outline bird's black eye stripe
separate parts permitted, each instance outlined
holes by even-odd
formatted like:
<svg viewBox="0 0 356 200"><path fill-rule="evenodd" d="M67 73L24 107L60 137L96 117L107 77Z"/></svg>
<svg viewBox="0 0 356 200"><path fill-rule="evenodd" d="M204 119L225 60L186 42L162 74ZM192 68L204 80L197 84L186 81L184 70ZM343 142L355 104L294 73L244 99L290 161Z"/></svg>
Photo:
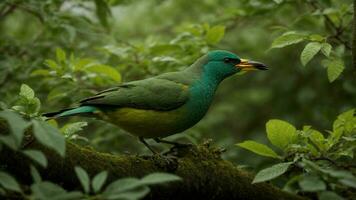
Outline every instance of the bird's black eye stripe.
<svg viewBox="0 0 356 200"><path fill-rule="evenodd" d="M231 63L236 64L240 63L240 60L236 58L232 58L226 57L225 59L224 57L224 62L227 63Z"/></svg>

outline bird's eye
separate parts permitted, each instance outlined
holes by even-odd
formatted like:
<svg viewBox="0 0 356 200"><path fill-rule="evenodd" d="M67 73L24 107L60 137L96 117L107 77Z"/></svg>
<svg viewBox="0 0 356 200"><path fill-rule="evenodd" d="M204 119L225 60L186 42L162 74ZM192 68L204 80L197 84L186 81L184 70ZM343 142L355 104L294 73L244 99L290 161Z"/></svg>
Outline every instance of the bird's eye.
<svg viewBox="0 0 356 200"><path fill-rule="evenodd" d="M231 63L236 64L240 62L239 59L235 58L230 58L226 57L225 59L224 57L224 62L227 63Z"/></svg>

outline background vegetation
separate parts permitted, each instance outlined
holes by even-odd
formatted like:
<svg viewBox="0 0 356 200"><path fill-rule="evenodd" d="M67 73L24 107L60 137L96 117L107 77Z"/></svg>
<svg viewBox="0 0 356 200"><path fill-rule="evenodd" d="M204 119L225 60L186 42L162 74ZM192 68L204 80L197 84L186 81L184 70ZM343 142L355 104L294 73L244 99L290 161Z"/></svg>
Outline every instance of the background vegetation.
<svg viewBox="0 0 356 200"><path fill-rule="evenodd" d="M273 182L286 190L320 199L349 197L356 187L354 159L355 145L355 119L353 110L356 100L355 70L352 66L351 50L353 9L351 0L221 0L184 1L162 0L131 1L127 0L22 0L5 0L0 3L0 87L1 106L3 110L12 109L26 116L38 131L51 129L41 119L40 114L71 106L84 97L122 82L141 79L170 71L179 70L189 65L197 58L212 49L224 49L234 52L241 57L263 62L270 67L269 71L234 76L221 84L208 114L199 124L183 133L169 138L199 144L208 138L214 139L214 144L228 149L223 156L237 165L256 172L279 162L274 177L255 178L256 182L268 180L287 173ZM98 150L118 154L127 153L134 154L148 153L136 138L107 123L86 118L74 118L50 122L52 126L57 127L67 139L82 145L89 145ZM16 138L22 138L22 131L30 123L4 110L0 116L6 119L15 119L24 123ZM19 149L21 143L1 139L1 144ZM277 148L270 149L247 139L268 145L267 139ZM8 183L0 181L4 189L9 190ZM268 158L260 157L245 149L251 150ZM10 175L0 171L0 177ZM284 141L273 139L273 134ZM32 187L32 193L36 194L36 187ZM159 144L156 148L168 148ZM64 151L54 144L53 148ZM338 120L334 121L341 112ZM5 190L0 190L5 195Z"/></svg>

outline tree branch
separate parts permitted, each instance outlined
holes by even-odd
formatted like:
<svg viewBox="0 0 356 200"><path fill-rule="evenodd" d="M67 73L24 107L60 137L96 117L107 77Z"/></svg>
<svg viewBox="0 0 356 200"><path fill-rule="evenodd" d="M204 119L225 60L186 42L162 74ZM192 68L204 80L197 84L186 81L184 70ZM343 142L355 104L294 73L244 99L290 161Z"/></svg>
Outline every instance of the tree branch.
<svg viewBox="0 0 356 200"><path fill-rule="evenodd" d="M322 14L326 22L335 32L331 37L335 38L338 41L345 46L346 49L351 50L351 46L349 45L348 41L345 41L342 37L343 31L344 33L344 29L345 28L336 26L336 25L331 19L328 15L324 14ZM313 9L316 10L320 9L320 7L317 2L318 1L311 0L309 2Z"/></svg>
<svg viewBox="0 0 356 200"><path fill-rule="evenodd" d="M8 8L5 4L4 10L3 8L0 12L0 20L5 18L8 14L12 13L16 8L16 5L12 4L14 5L10 5Z"/></svg>
<svg viewBox="0 0 356 200"><path fill-rule="evenodd" d="M74 166L82 166L92 177L99 172L106 170L109 172L109 182L122 177L141 177L152 172L163 171L176 174L182 178L184 182L166 184L153 187L151 192L145 199L238 199L251 200L255 199L272 200L286 199L291 200L302 200L303 198L283 191L267 183L251 184L252 178L250 174L237 168L231 163L220 158L221 151L206 144L195 147L183 149L179 150L177 162L172 163L168 162L160 156L110 155L112 154L96 152L92 149L79 146L67 141L66 152L66 157L62 158L51 150L45 147L36 141L27 139L26 148L41 150L46 156L48 160L48 167L45 169L41 168L40 172L43 178L59 184L68 189L78 189L80 185L73 170ZM32 183L29 171L29 165L30 161L21 154L12 151L8 149L3 149L0 153L0 163L6 166L5 170L9 172L24 184L28 184ZM0 125L0 133L4 133L8 132L8 126L3 121ZM31 132L28 136L32 137Z"/></svg>

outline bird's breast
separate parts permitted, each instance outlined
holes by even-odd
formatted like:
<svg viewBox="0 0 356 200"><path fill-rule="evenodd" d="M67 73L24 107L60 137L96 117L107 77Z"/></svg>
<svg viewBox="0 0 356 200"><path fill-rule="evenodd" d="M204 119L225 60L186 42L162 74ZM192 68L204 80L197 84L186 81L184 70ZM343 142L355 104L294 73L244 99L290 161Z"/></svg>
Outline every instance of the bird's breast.
<svg viewBox="0 0 356 200"><path fill-rule="evenodd" d="M108 120L112 123L122 128L130 133L134 135L143 137L147 138L164 137L177 133L181 132L190 127L187 122L188 113L184 106L177 109L168 111L162 111L148 110L132 108L119 108L114 111L106 112L105 114Z"/></svg>
<svg viewBox="0 0 356 200"><path fill-rule="evenodd" d="M201 120L208 110L212 100L215 90L203 88L205 86L196 85L195 87L191 87L189 99L186 103L178 108L172 110L166 111L149 110L126 107L104 112L105 118L112 123L117 125L132 134L138 136L147 138L164 137L181 132L191 127Z"/></svg>

